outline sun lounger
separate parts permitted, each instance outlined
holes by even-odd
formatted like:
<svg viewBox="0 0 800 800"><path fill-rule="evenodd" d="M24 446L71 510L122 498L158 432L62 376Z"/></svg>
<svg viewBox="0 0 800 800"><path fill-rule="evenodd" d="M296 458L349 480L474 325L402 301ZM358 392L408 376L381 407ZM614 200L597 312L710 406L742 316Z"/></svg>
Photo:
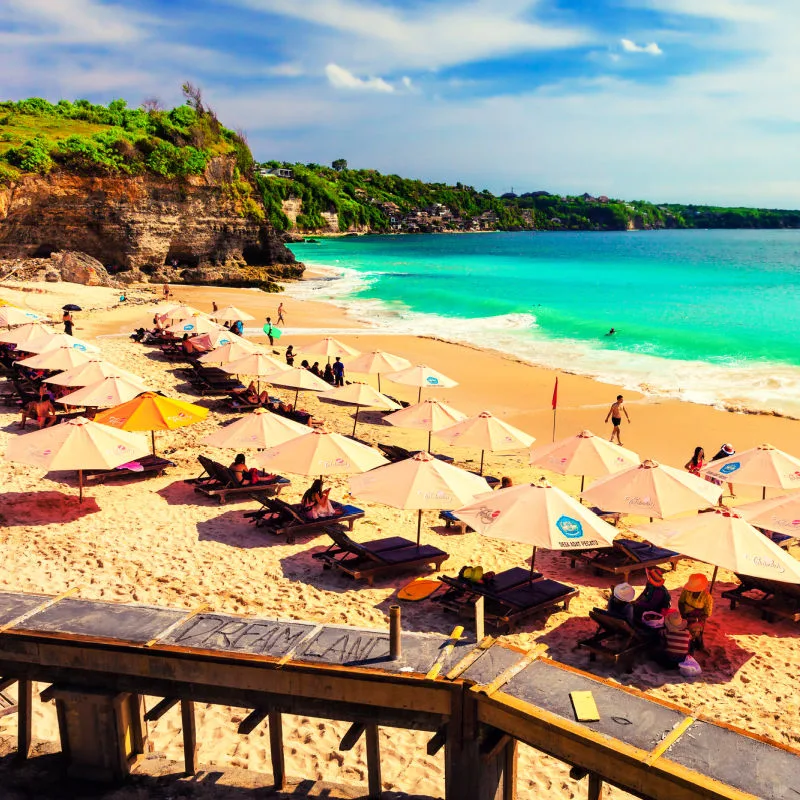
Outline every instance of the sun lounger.
<svg viewBox="0 0 800 800"><path fill-rule="evenodd" d="M269 493L276 494L292 483L282 476L275 476L268 481L262 481L255 484L239 482L232 470L217 462L209 460L204 466L211 476L211 480L195 483L194 491L209 497L216 498L220 504L224 503L228 496L234 496L251 495L255 493Z"/></svg>
<svg viewBox="0 0 800 800"><path fill-rule="evenodd" d="M194 389L202 395L213 394L229 394L232 390L245 388L243 384L236 378L224 372L221 374L193 371L187 371L189 383L191 383Z"/></svg>
<svg viewBox="0 0 800 800"><path fill-rule="evenodd" d="M247 512L243 515L255 523L257 527L263 527L270 533L277 536L286 536L287 543L292 543L298 535L320 531L333 523L347 526L348 530L352 531L355 522L365 516L365 511L352 505L345 505L332 501L332 506L342 513L335 516L317 519L309 519L303 511L301 504L289 504L278 498L271 498L264 495L255 497L264 506L257 511Z"/></svg>
<svg viewBox="0 0 800 800"><path fill-rule="evenodd" d="M676 564L685 557L675 552L631 539L616 539L611 547L596 550L576 551L563 553L570 559L571 566L575 567L578 561L584 562L599 572L605 572L627 583L630 573L654 566L669 567L674 570Z"/></svg>
<svg viewBox="0 0 800 800"><path fill-rule="evenodd" d="M626 620L611 614L605 610L594 608L588 616L599 626L597 630L591 637L579 641L576 648L583 648L589 651L590 660L595 661L600 656L627 671L631 670L633 662L639 654L643 654L657 642L657 632L636 628Z"/></svg>
<svg viewBox="0 0 800 800"><path fill-rule="evenodd" d="M750 605L760 610L764 619L772 623L775 617L781 617L795 622L800 621L800 585L781 582L767 579L736 574L741 584L734 589L722 592L722 596L730 601L730 608L735 609L737 604Z"/></svg>
<svg viewBox="0 0 800 800"><path fill-rule="evenodd" d="M397 445L378 443L378 447L389 461L394 462L401 461L411 457L421 451L410 451ZM441 454L430 453L436 458L447 463L451 463L455 460L452 457Z"/></svg>
<svg viewBox="0 0 800 800"><path fill-rule="evenodd" d="M11 697L3 691L0 691L0 718L13 714L18 713L18 705Z"/></svg>
<svg viewBox="0 0 800 800"><path fill-rule="evenodd" d="M793 545L800 544L800 540L790 535L767 530L763 528L757 528L758 530L777 545L783 549L788 551Z"/></svg>
<svg viewBox="0 0 800 800"><path fill-rule="evenodd" d="M438 571L442 562L448 558L450 554L431 545L417 545L413 541L400 537L392 537L361 543L355 542L346 533L330 523L324 530L335 542L323 552L314 553L312 557L323 562L323 569L337 569L356 579L364 579L372 586L375 577L388 575L431 565Z"/></svg>
<svg viewBox="0 0 800 800"><path fill-rule="evenodd" d="M532 580L529 570L518 567L498 573L491 582L473 582L460 577L438 576L448 588L444 593L432 598L444 607L466 616L473 616L475 603L479 597L484 597L484 617L487 624L491 624L499 630L510 631L522 620L541 611L552 609L563 603L564 610L568 609L571 599L579 594L577 589L543 577L541 573L534 572Z"/></svg>
<svg viewBox="0 0 800 800"><path fill-rule="evenodd" d="M473 530L463 521L457 518L453 512L449 510L441 510L438 518L444 520L446 529L453 527L458 529L460 533L464 534L465 533Z"/></svg>
<svg viewBox="0 0 800 800"><path fill-rule="evenodd" d="M162 474L166 468L175 466L175 462L153 455L148 455L132 462L132 466L125 465L109 470L84 470L84 478L87 482L91 481L100 482L110 479L124 477L148 477Z"/></svg>
<svg viewBox="0 0 800 800"><path fill-rule="evenodd" d="M620 512L605 511L596 506L593 506L588 509L603 520L616 527L618 524L622 516Z"/></svg>

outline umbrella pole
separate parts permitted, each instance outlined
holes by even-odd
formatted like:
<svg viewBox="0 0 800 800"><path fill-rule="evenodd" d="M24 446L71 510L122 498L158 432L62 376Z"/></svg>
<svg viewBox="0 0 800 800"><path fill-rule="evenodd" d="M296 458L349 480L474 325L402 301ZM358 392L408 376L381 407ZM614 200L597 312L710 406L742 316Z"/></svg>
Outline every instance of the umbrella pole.
<svg viewBox="0 0 800 800"><path fill-rule="evenodd" d="M712 594L714 586L718 571L718 566L715 566L714 569L709 590L709 594Z"/></svg>
<svg viewBox="0 0 800 800"><path fill-rule="evenodd" d="M358 420L358 416L360 407L359 405L356 405L356 409L354 423L353 430L351 435L355 437L356 428Z"/></svg>
<svg viewBox="0 0 800 800"><path fill-rule="evenodd" d="M294 410L297 410L297 402L299 393L299 389L297 389L296 392L294 403Z"/></svg>
<svg viewBox="0 0 800 800"><path fill-rule="evenodd" d="M377 373L377 380L378 388L378 392L381 392L380 375L380 373Z"/></svg>
<svg viewBox="0 0 800 800"><path fill-rule="evenodd" d="M151 430L151 437L152 453L154 457L155 455L155 447L154 430Z"/></svg>
<svg viewBox="0 0 800 800"><path fill-rule="evenodd" d="M537 551L537 547L534 545L532 553L530 573L529 580L533 581L535 562Z"/></svg>
<svg viewBox="0 0 800 800"><path fill-rule="evenodd" d="M766 499L766 486L763 486L762 489L762 500L765 499Z"/></svg>
<svg viewBox="0 0 800 800"><path fill-rule="evenodd" d="M418 403L422 402L421 401L421 389L422 387L419 388L418 397Z"/></svg>
<svg viewBox="0 0 800 800"><path fill-rule="evenodd" d="M79 469L79 503L82 503L83 499L83 473L82 469Z"/></svg>
<svg viewBox="0 0 800 800"><path fill-rule="evenodd" d="M430 454L431 448L431 437L432 433L433 432L429 431L428 436L428 441L427 450Z"/></svg>
<svg viewBox="0 0 800 800"><path fill-rule="evenodd" d="M484 461L484 456L485 452L482 448L481 452L480 473L481 477L483 475Z"/></svg>
<svg viewBox="0 0 800 800"><path fill-rule="evenodd" d="M421 533L421 529L422 509L418 509L418 516L417 539L417 547L420 548Z"/></svg>

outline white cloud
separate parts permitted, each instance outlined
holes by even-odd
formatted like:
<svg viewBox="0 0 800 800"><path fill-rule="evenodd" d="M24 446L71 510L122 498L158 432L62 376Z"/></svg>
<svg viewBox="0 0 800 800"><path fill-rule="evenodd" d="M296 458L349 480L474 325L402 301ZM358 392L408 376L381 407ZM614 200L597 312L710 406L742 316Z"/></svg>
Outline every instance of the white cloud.
<svg viewBox="0 0 800 800"><path fill-rule="evenodd" d="M360 78L344 68L334 63L329 63L325 68L325 73L331 85L339 89L370 91L389 93L393 93L395 90L393 86L380 77Z"/></svg>
<svg viewBox="0 0 800 800"><path fill-rule="evenodd" d="M277 77L281 77L296 78L301 77L306 74L304 69L300 64L287 62L274 65L265 68L264 73L265 74Z"/></svg>
<svg viewBox="0 0 800 800"><path fill-rule="evenodd" d="M634 53L645 53L653 55L661 55L663 52L657 43L653 42L643 45L639 45L627 38L622 38L620 41L623 49L627 52Z"/></svg>
<svg viewBox="0 0 800 800"><path fill-rule="evenodd" d="M413 84L412 79L408 76L403 76L401 80L403 87L409 90L413 88Z"/></svg>
<svg viewBox="0 0 800 800"><path fill-rule="evenodd" d="M629 5L657 10L674 15L685 15L734 22L746 22L761 21L775 18L775 11L769 7L769 0L628 0Z"/></svg>

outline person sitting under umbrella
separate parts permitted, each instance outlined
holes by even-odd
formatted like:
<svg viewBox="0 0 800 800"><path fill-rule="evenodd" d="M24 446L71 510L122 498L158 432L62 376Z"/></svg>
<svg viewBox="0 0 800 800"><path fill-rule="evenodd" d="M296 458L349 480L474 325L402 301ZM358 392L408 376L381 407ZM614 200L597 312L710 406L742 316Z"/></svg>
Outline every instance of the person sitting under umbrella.
<svg viewBox="0 0 800 800"><path fill-rule="evenodd" d="M635 596L635 589L629 584L626 582L618 584L614 588L611 597L609 598L607 610L610 615L623 619L632 624L634 619L634 608L632 602Z"/></svg>
<svg viewBox="0 0 800 800"><path fill-rule="evenodd" d="M22 418L20 424L25 429L28 419L35 419L40 429L49 427L57 423L56 410L53 404L54 397L45 384L39 385L39 399L26 404L22 410Z"/></svg>
<svg viewBox="0 0 800 800"><path fill-rule="evenodd" d="M665 668L675 669L688 657L692 639L691 635L687 630L687 622L676 609L668 609L665 614L662 647L656 658Z"/></svg>
<svg viewBox="0 0 800 800"><path fill-rule="evenodd" d="M664 585L664 570L659 567L646 568L647 582L645 588L634 602L634 619L640 623L645 612L656 612L662 614L671 607L671 598Z"/></svg>
<svg viewBox="0 0 800 800"><path fill-rule="evenodd" d="M704 648L703 637L703 632L706 621L711 615L713 610L713 599L708 590L709 585L708 578L700 572L690 575L679 599L678 608L682 617L687 621L689 633L692 637L694 647Z"/></svg>
<svg viewBox="0 0 800 800"><path fill-rule="evenodd" d="M234 474L238 483L255 485L264 482L269 482L275 479L275 475L271 474L262 476L257 468L247 468L245 455L240 453L235 458L234 462L230 465L230 469Z"/></svg>
<svg viewBox="0 0 800 800"><path fill-rule="evenodd" d="M301 501L301 505L305 514L311 519L318 519L340 515L342 511L333 506L329 498L330 488L323 490L323 483L321 479L315 479L309 489L305 492Z"/></svg>

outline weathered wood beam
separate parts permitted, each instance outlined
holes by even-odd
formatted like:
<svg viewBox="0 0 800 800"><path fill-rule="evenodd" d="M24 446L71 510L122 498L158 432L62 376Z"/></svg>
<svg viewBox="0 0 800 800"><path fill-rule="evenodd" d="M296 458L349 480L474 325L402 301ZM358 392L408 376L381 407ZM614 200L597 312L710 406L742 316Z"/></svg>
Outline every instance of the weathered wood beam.
<svg viewBox="0 0 800 800"><path fill-rule="evenodd" d="M266 719L269 713L269 709L257 708L252 711L239 725L237 731L241 735L246 735L250 733L262 722Z"/></svg>
<svg viewBox="0 0 800 800"><path fill-rule="evenodd" d="M269 711L269 730L270 746L274 785L276 790L283 791L286 787L286 779L283 741L282 716L280 712Z"/></svg>
<svg viewBox="0 0 800 800"><path fill-rule="evenodd" d="M380 800L382 793L381 762L379 736L379 727L375 724L369 724L366 728L367 763L368 779L368 788L370 800Z"/></svg>
<svg viewBox="0 0 800 800"><path fill-rule="evenodd" d="M595 773L589 773L588 794L588 800L602 800L603 794L603 782L600 776Z"/></svg>
<svg viewBox="0 0 800 800"><path fill-rule="evenodd" d="M429 756L434 756L445 745L447 738L447 725L443 725L426 744L426 751Z"/></svg>
<svg viewBox="0 0 800 800"><path fill-rule="evenodd" d="M506 746L503 782L503 800L517 800L517 781L518 759L518 742L514 738Z"/></svg>
<svg viewBox="0 0 800 800"><path fill-rule="evenodd" d="M190 700L180 700L181 708L185 769L185 775L190 776L196 775L197 770L197 750L196 727L194 709L194 702Z"/></svg>
<svg viewBox="0 0 800 800"><path fill-rule="evenodd" d="M511 737L499 731L493 731L484 742L481 748L481 757L485 764L492 762L511 741Z"/></svg>
<svg viewBox="0 0 800 800"><path fill-rule="evenodd" d="M18 758L25 760L29 758L31 750L32 738L32 681L21 678L18 683Z"/></svg>
<svg viewBox="0 0 800 800"><path fill-rule="evenodd" d="M343 737L339 745L339 751L348 751L352 749L367 729L368 723L353 723Z"/></svg>
<svg viewBox="0 0 800 800"><path fill-rule="evenodd" d="M15 677L10 677L8 678L0 678L0 692L1 692L8 688L19 680Z"/></svg>
<svg viewBox="0 0 800 800"><path fill-rule="evenodd" d="M50 686L40 692L40 701L44 703L48 703L55 699L55 693L57 690L57 686L54 681Z"/></svg>
<svg viewBox="0 0 800 800"><path fill-rule="evenodd" d="M172 708L180 702L180 698L174 697L165 697L154 706L153 708L146 712L144 719L149 722L154 722L159 720Z"/></svg>

